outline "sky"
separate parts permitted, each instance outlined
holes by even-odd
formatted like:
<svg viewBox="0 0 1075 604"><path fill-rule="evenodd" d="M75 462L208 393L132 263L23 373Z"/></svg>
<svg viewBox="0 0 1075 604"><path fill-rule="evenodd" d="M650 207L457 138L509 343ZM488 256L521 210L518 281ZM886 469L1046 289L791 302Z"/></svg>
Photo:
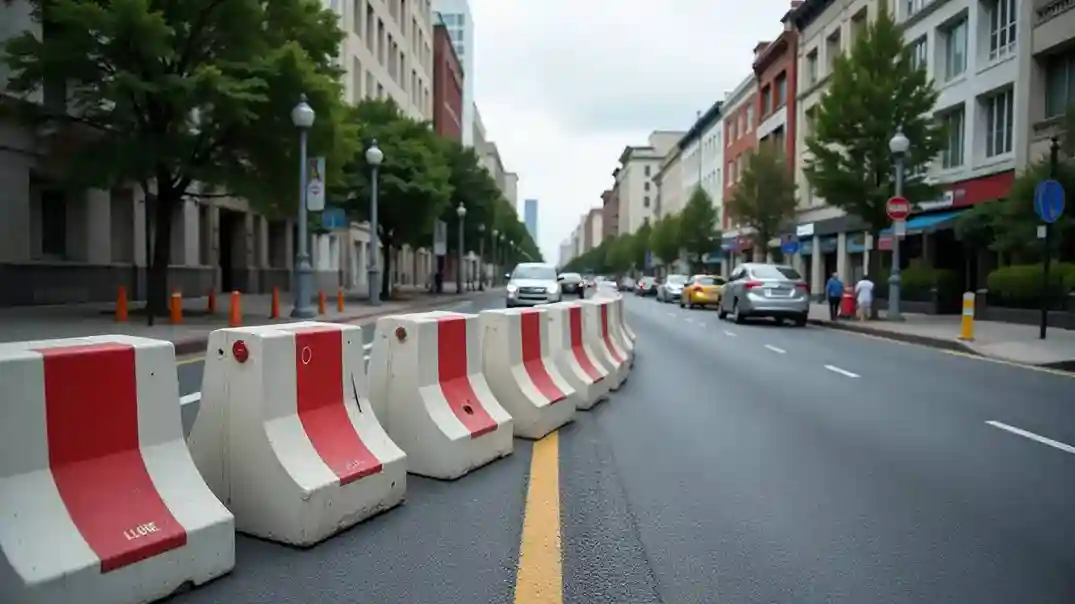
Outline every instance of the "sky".
<svg viewBox="0 0 1075 604"><path fill-rule="evenodd" d="M539 199L538 242L546 261L558 262L560 243L570 235L585 212L601 204L600 194L613 184L611 175L625 146L645 144L652 130L688 130L699 111L706 109L750 75L755 43L775 38L782 30L780 19L790 7L790 0L665 0L469 0L474 24L474 81L476 102L489 139L496 143L506 169L519 175L518 203L527 198Z"/></svg>

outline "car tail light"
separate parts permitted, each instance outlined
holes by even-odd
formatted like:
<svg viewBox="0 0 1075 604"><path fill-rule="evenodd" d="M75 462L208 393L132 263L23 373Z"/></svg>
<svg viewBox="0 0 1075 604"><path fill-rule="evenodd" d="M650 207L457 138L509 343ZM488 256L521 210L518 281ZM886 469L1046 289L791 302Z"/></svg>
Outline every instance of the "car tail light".
<svg viewBox="0 0 1075 604"><path fill-rule="evenodd" d="M762 287L765 283L758 281L749 281L744 284L744 289L749 290L758 287Z"/></svg>
<svg viewBox="0 0 1075 604"><path fill-rule="evenodd" d="M808 285L805 283L798 283L797 285L796 283L796 288L801 290L804 292L808 293L809 289Z"/></svg>

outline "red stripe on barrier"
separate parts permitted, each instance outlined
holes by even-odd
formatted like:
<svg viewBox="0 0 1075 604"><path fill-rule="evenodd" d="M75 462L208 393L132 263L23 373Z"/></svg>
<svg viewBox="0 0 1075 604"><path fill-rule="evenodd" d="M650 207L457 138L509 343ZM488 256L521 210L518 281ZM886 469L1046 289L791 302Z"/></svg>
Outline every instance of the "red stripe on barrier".
<svg viewBox="0 0 1075 604"><path fill-rule="evenodd" d="M569 308L570 334L572 351L577 361L589 377L596 382L603 379L601 373L596 367L593 362L589 357L583 345L582 328L582 319L581 308L577 307Z"/></svg>
<svg viewBox="0 0 1075 604"><path fill-rule="evenodd" d="M624 362L624 361L617 351L617 347L611 339L608 324L608 305L603 303L600 307L601 313L603 339L608 349L610 354L615 362L620 363Z"/></svg>
<svg viewBox="0 0 1075 604"><path fill-rule="evenodd" d="M173 516L153 483L140 450L135 349L131 346L118 344L95 344L42 349L37 351L43 356L47 436L50 468L59 494L75 527L100 560L100 571L106 573L184 546L187 541L186 531Z"/></svg>
<svg viewBox="0 0 1075 604"><path fill-rule="evenodd" d="M351 422L346 410L343 385L343 333L340 329L314 327L294 330L295 347L296 389L297 412L304 430L317 454L339 479L341 486L381 472L383 467L380 461L364 443Z"/></svg>
<svg viewBox="0 0 1075 604"><path fill-rule="evenodd" d="M537 389L550 403L556 403L566 399L566 395L557 387L546 367L541 348L541 328L542 312L531 312L521 313L521 335L522 353L524 368Z"/></svg>
<svg viewBox="0 0 1075 604"><path fill-rule="evenodd" d="M477 438L497 429L497 423L487 412L475 392L471 383L468 368L467 327L466 318L441 318L438 322L438 376L442 393L454 415L470 433L471 438Z"/></svg>

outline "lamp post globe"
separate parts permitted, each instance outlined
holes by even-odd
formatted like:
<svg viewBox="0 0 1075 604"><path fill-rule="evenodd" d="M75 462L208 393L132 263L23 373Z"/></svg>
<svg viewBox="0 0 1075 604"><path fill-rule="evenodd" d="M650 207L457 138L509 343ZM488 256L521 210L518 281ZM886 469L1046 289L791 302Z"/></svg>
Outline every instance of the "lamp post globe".
<svg viewBox="0 0 1075 604"><path fill-rule="evenodd" d="M456 210L457 216L460 218L465 218L467 211L465 206L461 201Z"/></svg>
<svg viewBox="0 0 1075 604"><path fill-rule="evenodd" d="M890 151L895 155L902 155L908 151L910 144L909 140L902 131L902 127L898 127L894 136L890 139L889 144Z"/></svg>
<svg viewBox="0 0 1075 604"><path fill-rule="evenodd" d="M463 292L464 280L464 268L465 264L464 257L464 221L467 211L463 202L460 202L456 209L456 213L459 219L458 224L458 246L456 278L457 288L457 293L461 294Z"/></svg>
<svg viewBox="0 0 1075 604"><path fill-rule="evenodd" d="M315 120L316 114L312 107L308 104L306 94L301 94L299 103L291 110L291 118L294 125L298 128L304 130L311 128Z"/></svg>
<svg viewBox="0 0 1075 604"><path fill-rule="evenodd" d="M370 145L365 152L365 159L370 166L375 168L382 164L384 157L383 151L379 147L376 139L373 139Z"/></svg>

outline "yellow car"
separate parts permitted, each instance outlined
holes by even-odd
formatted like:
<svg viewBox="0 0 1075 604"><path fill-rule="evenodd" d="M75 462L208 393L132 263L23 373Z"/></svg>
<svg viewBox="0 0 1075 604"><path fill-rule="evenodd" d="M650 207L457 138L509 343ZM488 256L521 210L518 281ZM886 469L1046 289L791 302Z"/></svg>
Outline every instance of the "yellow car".
<svg viewBox="0 0 1075 604"><path fill-rule="evenodd" d="M720 306L723 286L725 282L721 277L709 275L693 275L684 287L680 302L680 307L692 308L696 306Z"/></svg>

